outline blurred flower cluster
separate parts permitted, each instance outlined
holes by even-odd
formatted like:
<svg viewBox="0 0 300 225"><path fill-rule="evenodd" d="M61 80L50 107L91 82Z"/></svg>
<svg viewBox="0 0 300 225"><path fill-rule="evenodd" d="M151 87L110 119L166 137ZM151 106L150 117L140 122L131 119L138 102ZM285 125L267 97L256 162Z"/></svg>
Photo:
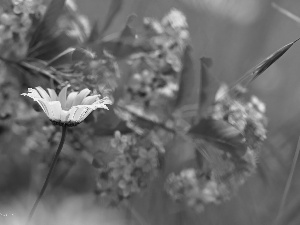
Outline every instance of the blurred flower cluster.
<svg viewBox="0 0 300 225"><path fill-rule="evenodd" d="M202 172L193 168L189 168L183 170L178 174L173 173L169 175L167 179L165 184L165 188L167 192L171 197L173 199L177 201L183 201L189 207L193 208L197 212L203 212L205 204L212 203L219 203L229 197L229 192L225 185L219 185L216 181L208 179Z"/></svg>
<svg viewBox="0 0 300 225"><path fill-rule="evenodd" d="M48 149L52 148L54 146L59 142L60 138L60 133L56 130L54 126L50 124L41 124L41 128L37 130L35 127L34 127L23 132L25 133L26 132L27 133L27 137L23 146L22 147L21 152L22 150L23 154L28 154L37 153L41 155L44 155L47 150Z"/></svg>
<svg viewBox="0 0 300 225"><path fill-rule="evenodd" d="M135 134L121 135L122 134L116 130L114 138L111 139L111 146L119 152L114 159L107 163L106 167L99 168L99 171L97 185L97 192L102 198L107 200L108 204L118 204L121 200L126 199L144 189L150 181L157 174L159 165L159 157L160 151L159 147L154 144L146 137L141 137Z"/></svg>
<svg viewBox="0 0 300 225"><path fill-rule="evenodd" d="M115 59L113 56L106 52L105 51L101 57L97 57L94 53L87 50L82 50L86 56L85 58L80 58L80 60L75 60L72 63L64 65L59 69L62 73L59 74L60 78L65 82L70 83L73 90L77 91L86 88L90 89L93 94L100 94L103 96L109 96L110 99L113 100L113 92L117 87L117 79L119 76L119 69Z"/></svg>
<svg viewBox="0 0 300 225"><path fill-rule="evenodd" d="M173 8L161 21L151 18L145 18L144 22L145 32L145 36L139 38L145 40L144 46L148 46L147 51L138 52L133 54L128 57L128 62L131 67L131 76L127 85L127 91L123 99L125 101L125 105L131 105L142 110L144 115L153 113L161 120L166 118L171 114L170 109L168 109L177 96L183 64L182 60L189 40L189 36L188 27L185 16L179 11Z"/></svg>
<svg viewBox="0 0 300 225"><path fill-rule="evenodd" d="M216 96L215 102L211 116L214 120L225 120L230 124L238 129L245 137L247 144L251 150L258 150L262 143L266 138L266 131L267 119L265 115L265 104L261 101L255 96L247 96L247 90L240 86L235 87L235 88L231 94L230 93L227 86L225 84L220 87Z"/></svg>
<svg viewBox="0 0 300 225"><path fill-rule="evenodd" d="M30 36L45 12L46 8L42 0L12 0L9 5L4 4L0 5L0 45L1 57L9 59L18 59L22 58L27 54L28 46L31 36Z"/></svg>
<svg viewBox="0 0 300 225"><path fill-rule="evenodd" d="M197 211L203 210L204 205L208 203L218 203L222 200L228 199L245 181L247 177L255 171L257 159L259 154L262 143L266 138L266 129L267 121L265 115L265 105L256 96L248 96L245 88L238 86L231 90L225 85L221 85L215 96L215 101L207 113L207 117L200 121L198 131L198 135L192 137L195 144L198 169L183 169L178 176L171 172L166 182L166 189L172 199L183 202Z"/></svg>

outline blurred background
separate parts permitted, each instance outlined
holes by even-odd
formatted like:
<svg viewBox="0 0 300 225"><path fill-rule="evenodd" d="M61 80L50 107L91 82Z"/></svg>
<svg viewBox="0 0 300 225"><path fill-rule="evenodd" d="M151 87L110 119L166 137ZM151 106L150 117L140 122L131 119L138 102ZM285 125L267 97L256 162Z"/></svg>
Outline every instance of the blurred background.
<svg viewBox="0 0 300 225"><path fill-rule="evenodd" d="M284 1L234 0L167 0L159 1L127 0L122 9L106 33L108 35L121 30L129 15L136 14L137 18L134 22L135 27L142 27L143 17L150 17L161 18L173 7L178 8L186 15L191 35L193 53L195 58L208 57L213 59L212 74L221 82L231 83L267 56L284 45L298 38L300 33L299 24L283 15L271 6L273 1L282 7L297 15L298 10L300 6L300 2L291 0ZM256 81L252 84L251 88L267 105L268 116L270 120L270 126L275 127L280 123L284 124L297 116L299 111L299 85L297 67L297 57L299 49L296 45L281 59L270 68ZM110 1L100 0L89 0L84 2L78 1L78 8L93 21L97 20L100 27L105 18Z"/></svg>
<svg viewBox="0 0 300 225"><path fill-rule="evenodd" d="M37 212L37 224L46 225L48 220L57 221L56 224L75 225L84 223L88 225L105 224L139 224L143 225L160 224L203 224L207 225L272 224L276 217L300 132L299 114L300 110L300 79L299 74L300 44L296 43L287 53L250 85L249 89L265 103L269 122L268 138L262 151L257 173L249 179L232 200L222 204L208 206L202 214L196 215L188 210L179 210L167 200L165 195L153 187L143 195L143 201L138 196L122 208L112 209L99 208L92 194L88 192L93 174L89 177L76 177L78 183L87 183L87 188L81 188L78 192L74 191L68 194L68 198L59 197L59 192L52 191L51 196L47 197ZM186 15L191 37L192 52L196 73L200 73L200 57L207 57L212 58L211 74L220 85L223 81L230 84L263 59L284 45L293 41L300 37L300 24L283 15L273 8L270 0L123 0L125 3L109 29L106 31L106 35L121 31L129 15L136 14L137 18L134 22L134 27L142 27L143 18L147 16L160 19L173 7L179 9ZM5 192L0 193L0 211L3 215L3 221L9 221L13 224L20 224L18 217L26 217L26 211L34 199L34 195L23 194L29 190L10 191L15 194L9 199L4 198ZM300 165L298 165L294 175L290 192L279 224L295 225L300 223ZM88 0L76 2L82 14L86 15L93 21L98 21L99 28L105 19L110 0ZM6 184L6 177L19 173L20 169L24 171L24 184L27 176L35 176L28 168L31 160L17 159L19 168L14 167L16 171L8 173L6 169L10 166L7 159L1 157L0 168L0 185L14 187L14 183ZM295 0L273 1L293 13L300 16L300 1ZM69 176L72 178L72 174L89 167L83 162L76 165Z"/></svg>

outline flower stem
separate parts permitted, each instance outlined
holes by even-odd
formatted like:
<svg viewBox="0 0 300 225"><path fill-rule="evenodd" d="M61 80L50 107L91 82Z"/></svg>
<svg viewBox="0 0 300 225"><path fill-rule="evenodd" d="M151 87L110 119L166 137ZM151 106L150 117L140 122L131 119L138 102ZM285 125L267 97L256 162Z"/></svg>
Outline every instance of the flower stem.
<svg viewBox="0 0 300 225"><path fill-rule="evenodd" d="M62 134L60 143L54 157L53 158L51 163L50 168L45 181L37 199L36 200L32 208L28 217L28 219L26 225L29 225L30 221L33 216L36 209L45 191L48 185L49 179L52 173L59 156L60 153L64 144L65 139L66 135L66 126L62 126Z"/></svg>

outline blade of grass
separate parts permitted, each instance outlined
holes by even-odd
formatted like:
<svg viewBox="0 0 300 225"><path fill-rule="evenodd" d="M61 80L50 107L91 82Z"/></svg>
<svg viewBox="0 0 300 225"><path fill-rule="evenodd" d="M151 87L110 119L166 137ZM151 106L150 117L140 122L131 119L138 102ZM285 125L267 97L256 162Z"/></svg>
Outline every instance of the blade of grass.
<svg viewBox="0 0 300 225"><path fill-rule="evenodd" d="M290 49L300 38L299 38L294 41L287 44L276 51L270 55L254 67L247 72L239 79L232 85L231 84L230 90L234 89L237 85L241 85L245 87L246 87L260 75L274 63Z"/></svg>
<svg viewBox="0 0 300 225"><path fill-rule="evenodd" d="M111 2L106 19L102 28L100 32L99 31L99 36L102 37L106 31L108 29L115 19L115 18L121 9L123 4L123 0L111 0Z"/></svg>
<svg viewBox="0 0 300 225"><path fill-rule="evenodd" d="M274 225L278 224L280 218L283 212L287 198L292 182L293 177L295 170L299 155L300 149L300 137L299 137L296 150L294 155L292 164L291 168L284 190L280 204L279 210L274 222Z"/></svg>
<svg viewBox="0 0 300 225"><path fill-rule="evenodd" d="M296 15L285 9L273 2L272 5L273 9L274 8L284 15L296 22L300 24L300 17L299 17Z"/></svg>

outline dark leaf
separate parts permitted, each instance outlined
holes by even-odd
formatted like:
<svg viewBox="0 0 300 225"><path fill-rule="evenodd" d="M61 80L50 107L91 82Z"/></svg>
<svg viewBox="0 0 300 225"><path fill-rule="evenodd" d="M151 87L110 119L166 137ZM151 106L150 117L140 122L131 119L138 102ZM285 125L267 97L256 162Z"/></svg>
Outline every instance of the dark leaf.
<svg viewBox="0 0 300 225"><path fill-rule="evenodd" d="M24 61L19 64L21 69L29 73L30 74L36 74L43 75L39 77L45 77L49 80L53 80L54 81L58 84L62 83L61 82L56 76L56 72L57 72L54 68L47 66L45 62L41 61ZM32 81L30 82L41 82L41 80L37 79L33 79L31 78ZM35 86L34 84L33 86Z"/></svg>
<svg viewBox="0 0 300 225"><path fill-rule="evenodd" d="M98 55L100 50L101 51L105 50L109 52L113 55L118 58L124 58L133 53L143 51L147 51L147 45L141 40L136 39L136 33L131 26L132 21L136 18L136 15L132 15L128 17L126 24L124 28L121 32L116 33L112 35L106 36L106 37L102 39L100 43L96 43L92 48L93 49L98 49L97 52Z"/></svg>
<svg viewBox="0 0 300 225"><path fill-rule="evenodd" d="M254 80L260 75L275 62L296 42L300 39L298 39L286 45L281 48L269 56L257 65L251 69L239 79L237 81L230 89L231 90L238 85L246 86L252 82Z"/></svg>
<svg viewBox="0 0 300 225"><path fill-rule="evenodd" d="M61 34L48 41L47 43L45 42L40 46L36 48L35 49L34 51L29 53L28 57L32 58L36 58L47 61L51 60L64 51L69 48L77 45L77 40L70 37L64 33L61 33ZM64 64L63 60L61 61L57 61L54 63L59 65Z"/></svg>
<svg viewBox="0 0 300 225"><path fill-rule="evenodd" d="M127 57L132 54L140 52L144 52L146 53L152 50L148 43L147 42L143 42L143 40L138 40L134 42L126 41L128 40L125 40L121 41L112 41L104 42L97 46L92 47L93 50L95 47L97 55L98 54L105 50L107 51L115 57L119 59L123 59Z"/></svg>
<svg viewBox="0 0 300 225"><path fill-rule="evenodd" d="M207 107L211 105L213 101L215 93L218 88L219 84L214 78L210 72L210 68L212 67L212 59L203 57L200 60L201 67L200 74L200 82L199 101L198 114L199 116L203 115L204 112L206 112Z"/></svg>
<svg viewBox="0 0 300 225"><path fill-rule="evenodd" d="M73 64L75 62L82 61L91 60L95 58L95 54L92 52L86 49L82 48L77 48L73 51L72 56L72 60Z"/></svg>
<svg viewBox="0 0 300 225"><path fill-rule="evenodd" d="M183 61L183 69L181 74L179 92L178 91L177 102L177 107L179 108L182 106L189 104L195 104L197 101L197 97L200 89L199 85L193 85L195 84L196 76L194 65L191 54L191 47L187 47L184 54Z"/></svg>
<svg viewBox="0 0 300 225"><path fill-rule="evenodd" d="M196 142L196 157L199 168L201 168L202 169L204 173L208 172L212 169L219 179L221 178L223 174L225 174L227 170L229 170L228 166L224 160L222 158L222 152L214 145L202 140L203 141L200 141Z"/></svg>
<svg viewBox="0 0 300 225"><path fill-rule="evenodd" d="M66 0L52 0L48 6L45 14L42 21L41 22L38 26L33 35L29 45L29 49L33 49L34 48L40 43L48 39L53 36L56 32L56 24L57 20L63 12L65 3Z"/></svg>
<svg viewBox="0 0 300 225"><path fill-rule="evenodd" d="M244 159L235 154L230 154L230 157L225 157L227 156L224 152L222 147L208 141L202 140L197 140L195 143L196 153L196 157L198 165L205 173L209 173L209 171L213 171L215 178L222 182L229 182L229 178L240 174L240 173L249 171L247 163ZM232 169L232 164L234 165L234 169Z"/></svg>
<svg viewBox="0 0 300 225"><path fill-rule="evenodd" d="M200 76L198 77L195 76L197 73L194 68L194 62L193 62L189 48L188 48L185 54L183 62L184 65L182 73L178 98L178 106L183 105L182 108L188 108L189 105L195 107L189 107L194 109L194 113L186 112L186 115L192 115L192 120L188 122L192 124L198 123L200 119L206 111L208 106L212 104L213 100L218 84L210 73L209 70L212 65L212 59L204 57L200 59Z"/></svg>
<svg viewBox="0 0 300 225"><path fill-rule="evenodd" d="M202 62L200 63L204 65L208 68L210 68L213 64L213 62L211 58L203 57L199 60Z"/></svg>
<svg viewBox="0 0 300 225"><path fill-rule="evenodd" d="M190 124L196 124L199 120L199 116L198 110L199 106L198 103L198 99L200 88L200 77L197 76L197 72L195 70L193 58L190 46L188 46L185 51L182 61L183 67L179 80L179 90L177 96L175 108L176 108L176 111L181 118Z"/></svg>
<svg viewBox="0 0 300 225"><path fill-rule="evenodd" d="M99 114L97 119L98 120L91 124L91 125L95 131L95 134L98 135L113 135L115 130L125 130L126 128L126 127L125 123L122 123L120 118L115 114L114 110L110 110L103 114Z"/></svg>
<svg viewBox="0 0 300 225"><path fill-rule="evenodd" d="M110 9L109 7L108 13L106 17L106 19L104 24L102 28L99 36L101 37L106 31L112 23L114 20L116 16L121 9L123 2L123 0L111 0Z"/></svg>
<svg viewBox="0 0 300 225"><path fill-rule="evenodd" d="M135 39L136 34L131 25L136 18L137 16L134 14L133 14L129 16L127 20L126 25L122 31L120 36L119 39L126 39L128 41L134 41Z"/></svg>
<svg viewBox="0 0 300 225"><path fill-rule="evenodd" d="M100 159L100 161L95 158L93 158L92 162L92 166L97 169L98 169L102 167L103 167L103 163L102 163Z"/></svg>
<svg viewBox="0 0 300 225"><path fill-rule="evenodd" d="M89 61L92 60L96 57L94 53L88 50L83 48L78 47L76 48L69 48L64 51L60 53L52 59L47 62L48 64L48 66L58 65L67 64L73 64L79 62Z"/></svg>
<svg viewBox="0 0 300 225"><path fill-rule="evenodd" d="M221 120L206 119L202 119L199 123L190 129L189 134L194 140L203 139L215 144L222 150L228 152L233 155L244 155L247 149L247 148L243 134L237 129L225 121Z"/></svg>
<svg viewBox="0 0 300 225"><path fill-rule="evenodd" d="M212 59L202 57L200 60L201 65L200 76L201 77L200 82L200 87L201 87L199 95L199 108L207 102L209 95L208 93L210 89L211 91L209 77L210 79L209 69L212 65Z"/></svg>
<svg viewBox="0 0 300 225"><path fill-rule="evenodd" d="M89 38L88 37L87 43L91 43L96 42L99 38L100 40L100 35L98 27L98 25L97 21L95 22L94 22Z"/></svg>

